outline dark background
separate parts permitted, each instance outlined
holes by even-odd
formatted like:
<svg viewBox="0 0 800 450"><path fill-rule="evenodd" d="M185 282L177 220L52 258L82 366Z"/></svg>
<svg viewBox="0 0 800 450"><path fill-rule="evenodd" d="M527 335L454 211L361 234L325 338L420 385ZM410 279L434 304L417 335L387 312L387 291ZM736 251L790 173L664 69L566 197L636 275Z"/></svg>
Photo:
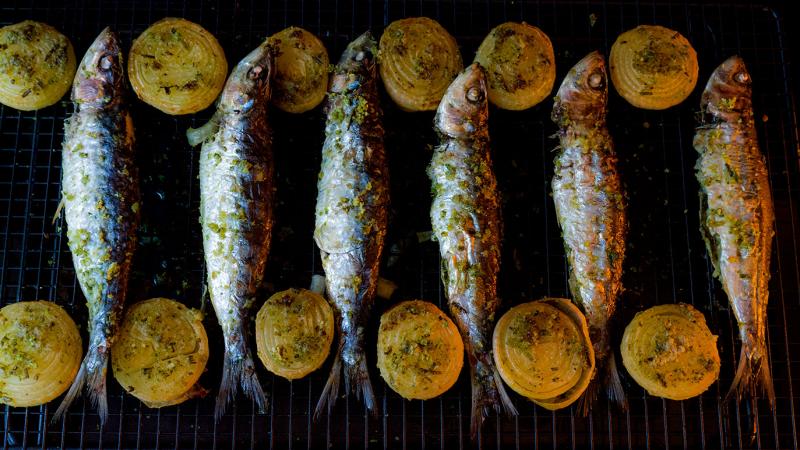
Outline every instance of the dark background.
<svg viewBox="0 0 800 450"><path fill-rule="evenodd" d="M260 370L259 375L271 398L268 414L256 414L250 401L242 398L217 425L213 419L214 396L221 369L221 336L211 307L201 303L203 275L202 250L198 219L197 152L186 145L185 129L207 121L212 111L172 118L136 100L133 104L143 188L141 243L136 258L129 302L164 295L204 310L213 353L201 382L212 390L210 397L159 410L146 408L109 378L110 420L103 430L86 399L76 401L63 423L49 423L57 403L31 408L0 407L0 429L4 447L89 447L98 448L171 447L370 448L797 448L800 359L800 281L798 243L800 180L795 102L796 47L790 48L797 16L775 5L637 2L450 0L388 1L224 1L74 1L0 2L0 26L31 18L52 24L72 40L79 59L99 31L108 24L120 33L127 52L132 39L163 16L180 16L200 23L219 38L231 67L267 36L289 25L299 25L321 36L334 62L348 41L368 28L378 35L391 20L423 14L437 19L456 37L466 63L490 28L506 20L524 20L548 32L556 49L557 83L576 61L595 48L607 53L618 34L639 24L656 23L678 30L690 40L698 52L701 75L696 90L683 104L662 112L636 110L611 90L609 124L620 158L620 168L629 200L630 232L617 334L637 311L659 303L688 302L703 312L718 341L722 364L720 380L700 397L680 402L650 397L623 373L631 408L623 413L601 400L589 418L582 418L573 406L553 414L513 394L520 414L516 419L489 417L477 443L469 440L470 391L467 369L452 390L431 401L405 401L388 389L374 369L371 376L379 399L379 415L370 418L356 400L341 401L315 424L310 417L331 363L306 379L291 383ZM752 74L759 143L767 156L777 215L770 288L769 337L778 402L774 413L762 401L756 413L737 403L721 404L732 377L738 352L736 323L718 282L714 281L698 229L698 186L692 170L697 156L691 145L700 93L713 67L735 52L743 56ZM80 325L86 322L86 309L74 273L61 219L50 224L59 202L63 121L72 107L67 101L36 112L22 112L0 105L0 305L22 300L48 299L65 306ZM550 99L525 112L491 111L492 148L503 202L505 233L500 287L503 309L544 296L568 296L566 261L550 195L555 126L549 121ZM433 113L402 113L384 96L386 139L391 175L392 212L382 275L401 285L394 301L376 300L372 334L381 311L400 298L423 298L444 306L436 243L417 243L417 232L429 231L430 186L424 171L436 140L431 128ZM278 289L307 286L311 276L322 272L311 234L323 129L321 108L296 117L276 110L272 116L278 187L275 232L262 299ZM748 426L752 413L758 414L759 431L751 441Z"/></svg>

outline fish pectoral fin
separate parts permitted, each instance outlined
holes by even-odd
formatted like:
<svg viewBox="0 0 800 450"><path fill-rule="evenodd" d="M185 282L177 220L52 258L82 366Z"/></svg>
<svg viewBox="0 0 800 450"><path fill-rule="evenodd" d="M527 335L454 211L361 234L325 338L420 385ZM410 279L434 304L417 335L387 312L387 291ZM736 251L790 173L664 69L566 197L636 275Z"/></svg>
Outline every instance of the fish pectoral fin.
<svg viewBox="0 0 800 450"><path fill-rule="evenodd" d="M189 145L193 147L206 141L211 137L216 134L219 128L221 117L220 112L216 112L209 121L203 125L197 128L189 128L186 132L186 134Z"/></svg>
<svg viewBox="0 0 800 450"><path fill-rule="evenodd" d="M62 196L62 197L55 212L52 220L51 225L55 225L55 223L60 215L65 205L65 197Z"/></svg>

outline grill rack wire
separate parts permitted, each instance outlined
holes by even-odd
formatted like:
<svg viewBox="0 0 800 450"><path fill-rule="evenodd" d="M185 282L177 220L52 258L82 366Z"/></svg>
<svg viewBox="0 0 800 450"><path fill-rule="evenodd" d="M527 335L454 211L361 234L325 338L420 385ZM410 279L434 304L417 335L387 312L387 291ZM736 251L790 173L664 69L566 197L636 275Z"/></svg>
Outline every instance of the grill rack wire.
<svg viewBox="0 0 800 450"><path fill-rule="evenodd" d="M305 380L286 382L260 370L259 376L271 399L267 414L257 414L253 404L241 396L220 423L213 423L213 396L158 410L146 408L109 378L110 419L103 429L85 397L76 401L63 422L50 423L56 403L30 408L0 407L2 448L384 448L731 448L798 448L800 328L789 323L800 314L798 134L785 23L779 9L743 3L704 3L495 0L345 0L189 1L13 0L0 3L0 27L29 18L50 23L71 38L79 56L106 24L118 31L127 50L132 39L161 16L180 16L200 23L218 37L232 65L267 35L294 24L319 34L335 61L348 41L368 28L378 35L391 20L420 14L438 19L456 38L467 62L489 29L505 20L526 21L543 29L554 40L558 81L577 60L594 48L607 53L616 35L641 23L659 23L684 33L699 52L700 82L686 103L666 111L642 111L629 106L611 89L609 124L620 158L620 168L628 196L631 227L619 323L627 323L637 311L659 303L689 302L703 312L718 341L722 362L721 380L700 397L678 403L649 396L623 373L631 409L624 413L601 401L587 419L573 407L550 413L513 394L520 415L516 418L490 417L476 441L469 440L469 379L465 369L454 389L431 401L403 401L371 370L380 408L376 416L367 415L355 399L342 400L315 424L311 416L331 362ZM771 412L763 401L751 412L744 403L722 403L738 354L736 322L710 266L698 230L698 202L691 142L701 87L717 63L735 52L743 56L752 74L759 143L767 158L776 209L768 330L778 407ZM66 101L38 112L22 112L0 105L0 306L20 300L48 299L63 305L80 325L85 322L86 308L75 277L61 219L50 224L60 199L62 125L72 106ZM204 310L213 353L201 383L216 390L221 369L221 337L211 308L200 301L204 269L198 219L197 153L185 144L184 131L209 119L211 111L183 117L168 117L137 101L133 107L143 188L143 218L129 301L164 295ZM499 290L505 309L542 296L569 296L566 261L549 193L555 128L549 119L550 101L523 112L491 111L490 123L495 167L503 200L505 234ZM440 280L437 244L417 242L416 233L428 230L429 184L424 172L435 137L431 128L432 113L402 113L383 95L391 175L392 212L382 275L400 284L397 298L424 298L446 308ZM275 231L263 295L305 284L322 269L311 235L323 120L320 108L300 116L272 113L278 186ZM372 342L379 314L392 302L378 299L373 315ZM759 428L751 440L750 414L757 416Z"/></svg>

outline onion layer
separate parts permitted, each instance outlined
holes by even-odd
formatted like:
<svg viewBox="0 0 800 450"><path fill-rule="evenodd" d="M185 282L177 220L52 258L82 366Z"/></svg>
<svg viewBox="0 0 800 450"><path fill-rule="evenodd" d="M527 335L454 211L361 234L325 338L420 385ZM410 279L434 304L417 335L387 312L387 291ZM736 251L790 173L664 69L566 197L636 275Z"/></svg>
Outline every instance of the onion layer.
<svg viewBox="0 0 800 450"><path fill-rule="evenodd" d="M42 23L29 20L0 28L0 103L25 111L40 109L53 104L60 100L70 87L76 70L76 59L73 47L68 38L49 25Z"/></svg>
<svg viewBox="0 0 800 450"><path fill-rule="evenodd" d="M512 389L545 408L553 410L565 407L577 400L587 387L595 372L595 361L593 347L590 341L585 318L572 302L564 299L547 298L516 306L501 317L496 326L493 336L494 358L501 376Z"/></svg>
<svg viewBox="0 0 800 450"><path fill-rule="evenodd" d="M452 320L433 304L419 300L401 302L382 315L378 336L378 367L383 378L391 388L403 397L409 399L429 399L440 395L449 389L457 380L463 365L464 346L459 332Z"/></svg>
<svg viewBox="0 0 800 450"><path fill-rule="evenodd" d="M261 361L270 372L290 380L302 378L317 369L323 364L329 353L334 334L334 320L332 308L322 296L309 290L292 288L275 294L268 299L256 315L256 336L257 352Z"/></svg>
<svg viewBox="0 0 800 450"><path fill-rule="evenodd" d="M165 18L148 27L132 44L128 66L128 73L132 88L141 100L168 114L175 115L195 113L208 107L217 98L223 87L228 74L227 62L222 48L214 36L198 24L179 18Z"/></svg>
<svg viewBox="0 0 800 450"><path fill-rule="evenodd" d="M686 38L676 31L664 27L652 25L641 25L620 35L611 48L609 66L612 81L619 94L634 106L645 109L660 110L679 104L689 96L697 83L698 73L698 64L696 52Z"/></svg>
<svg viewBox="0 0 800 450"><path fill-rule="evenodd" d="M450 83L463 70L463 63L456 41L438 22L426 17L400 19L393 22L384 30L379 43L379 64L381 78L389 95L401 109L408 111L435 110Z"/></svg>
<svg viewBox="0 0 800 450"><path fill-rule="evenodd" d="M276 52L272 100L276 107L289 113L301 113L312 109L321 103L325 96L327 90L329 69L330 65L327 51L323 43L313 34L301 28L295 27L289 27L271 36L270 41Z"/></svg>
<svg viewBox="0 0 800 450"><path fill-rule="evenodd" d="M538 104L548 96L552 90L556 75L554 50L549 37L537 27L524 23L506 22L494 28L487 36L477 50L475 60L486 69L488 84L488 97L491 102L500 108L511 110L523 110Z"/></svg>
<svg viewBox="0 0 800 450"><path fill-rule="evenodd" d="M720 367L720 360L716 344L717 336L712 335L706 324L703 314L687 304L668 304L653 307L637 314L625 330L621 345L621 352L623 364L634 380L652 395L675 400L682 400L696 396L707 390L718 378Z"/></svg>
<svg viewBox="0 0 800 450"><path fill-rule="evenodd" d="M80 366L82 353L82 342L76 324L62 308L52 302L44 301L31 301L10 304L0 309L0 403L18 407L34 406L49 402L64 392L71 384Z"/></svg>
<svg viewBox="0 0 800 450"><path fill-rule="evenodd" d="M155 408L177 404L194 397L205 395L206 391L196 384L204 370L209 356L208 339L202 323L202 316L199 311L193 310L176 301L164 298L153 298L135 304L129 307L121 326L117 340L112 349L112 364L114 376L124 389L150 407Z"/></svg>

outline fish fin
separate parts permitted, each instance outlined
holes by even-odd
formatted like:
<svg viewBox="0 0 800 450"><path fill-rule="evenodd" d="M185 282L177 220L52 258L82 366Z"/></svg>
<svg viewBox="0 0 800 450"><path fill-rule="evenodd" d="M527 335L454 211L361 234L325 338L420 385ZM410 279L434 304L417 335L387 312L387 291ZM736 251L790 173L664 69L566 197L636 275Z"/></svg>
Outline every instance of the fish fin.
<svg viewBox="0 0 800 450"><path fill-rule="evenodd" d="M85 386L93 406L94 406L100 419L101 426L105 423L108 417L108 411L106 385L106 376L108 361L108 352L90 348L82 363L76 376L67 393L55 413L52 420L54 423L61 419L69 407L79 395Z"/></svg>
<svg viewBox="0 0 800 450"><path fill-rule="evenodd" d="M579 400L577 406L578 410L582 416L586 417L590 414L592 407L598 396L601 386L605 388L607 398L612 403L617 404L622 411L626 411L628 407L626 395L620 378L615 356L612 352L604 361L603 375L596 373Z"/></svg>
<svg viewBox="0 0 800 450"><path fill-rule="evenodd" d="M478 431L488 414L490 407L499 413L504 410L507 415L516 416L518 413L510 398L506 392L493 361L489 363L477 358L475 364L471 365L472 404L471 415L471 436L474 440L477 435Z"/></svg>
<svg viewBox="0 0 800 450"><path fill-rule="evenodd" d="M741 351L736 373L725 398L726 403L735 396L739 401L745 393L749 395L750 401L755 402L760 393L766 394L771 409L775 408L775 394L766 344L749 344L744 340Z"/></svg>
<svg viewBox="0 0 800 450"><path fill-rule="evenodd" d="M267 400L256 374L255 365L249 350L245 348L242 350L243 358L234 358L226 347L225 354L222 379L217 397L215 409L215 420L219 421L224 414L227 407L228 403L235 399L239 385L248 397L255 401L260 413L264 413L267 405Z"/></svg>
<svg viewBox="0 0 800 450"><path fill-rule="evenodd" d="M197 128L191 128L187 129L186 134L187 140L190 146L194 147L206 141L218 131L220 122L221 115L217 112L216 112L208 122Z"/></svg>
<svg viewBox="0 0 800 450"><path fill-rule="evenodd" d="M345 378L345 391L348 395L353 388L357 398L363 400L364 405L373 415L377 413L375 396L372 388L366 363L366 359L362 357L355 366L344 366Z"/></svg>
<svg viewBox="0 0 800 450"><path fill-rule="evenodd" d="M315 409L314 420L317 420L321 414L323 409L327 408L330 409L334 404L338 396L339 387L341 379L342 366L341 361L341 344L339 350L337 352L328 379L321 394Z"/></svg>
<svg viewBox="0 0 800 450"><path fill-rule="evenodd" d="M66 201L65 197L62 196L62 197L58 205L51 222L51 225L55 225L55 224L61 213L65 205L65 201Z"/></svg>

